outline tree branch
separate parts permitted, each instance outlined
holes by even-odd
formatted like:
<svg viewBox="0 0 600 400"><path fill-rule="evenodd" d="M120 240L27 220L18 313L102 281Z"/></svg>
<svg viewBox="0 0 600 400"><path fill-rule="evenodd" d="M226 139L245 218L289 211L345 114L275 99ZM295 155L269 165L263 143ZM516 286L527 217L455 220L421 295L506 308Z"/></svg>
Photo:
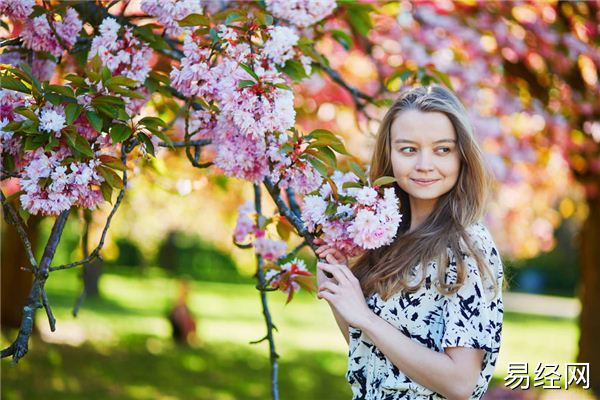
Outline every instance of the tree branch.
<svg viewBox="0 0 600 400"><path fill-rule="evenodd" d="M268 305L266 295L266 290L260 290L260 295L263 313L267 327L267 335L262 339L253 343L258 343L266 339L269 341L270 358L271 366L271 388L273 400L279 400L278 385L278 362L277 360L279 356L276 351L273 335L273 331L274 327ZM263 265L263 258L258 254L256 255L257 263L257 269L256 276L258 280L258 286L264 289L265 283L265 277ZM259 220L261 217L261 190L259 184L254 184L255 206L257 214L257 225Z"/></svg>
<svg viewBox="0 0 600 400"><path fill-rule="evenodd" d="M103 229L100 241L96 247L89 256L79 261L64 265L49 268L50 271L54 271L59 270L72 268L89 262L95 258L101 258L99 253L103 246L110 223L122 200L127 186L127 173L126 164L127 158L126 143L124 142L121 147L121 159L126 168L123 172L123 187L120 191L114 206L109 215Z"/></svg>

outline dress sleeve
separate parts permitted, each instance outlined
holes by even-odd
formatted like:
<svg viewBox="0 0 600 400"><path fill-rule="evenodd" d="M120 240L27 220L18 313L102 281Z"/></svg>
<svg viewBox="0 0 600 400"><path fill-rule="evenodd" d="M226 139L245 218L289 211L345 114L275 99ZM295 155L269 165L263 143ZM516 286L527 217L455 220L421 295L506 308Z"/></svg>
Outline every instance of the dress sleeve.
<svg viewBox="0 0 600 400"><path fill-rule="evenodd" d="M495 297L489 278L483 280L474 258L469 255L461 254L468 271L464 283L457 292L444 298L444 331L442 339L442 347L466 347L484 349L490 352L495 352L499 350L503 316L502 290L503 268L497 248L487 228L481 224L477 224L467 230L471 235L474 246L479 248L485 260L494 272L498 285L498 291ZM449 264L447 272L447 283L456 282L457 270L455 255L449 250Z"/></svg>

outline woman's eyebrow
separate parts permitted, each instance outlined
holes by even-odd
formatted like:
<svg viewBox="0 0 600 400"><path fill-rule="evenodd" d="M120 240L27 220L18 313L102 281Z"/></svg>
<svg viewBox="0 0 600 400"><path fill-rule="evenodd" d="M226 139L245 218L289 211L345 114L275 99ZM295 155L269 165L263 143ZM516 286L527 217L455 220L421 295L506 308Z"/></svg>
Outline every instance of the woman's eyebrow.
<svg viewBox="0 0 600 400"><path fill-rule="evenodd" d="M394 141L394 143L408 143L419 144L416 142L411 140L399 138ZM441 139L433 142L434 143L443 143L445 142L456 143L456 140L452 139Z"/></svg>

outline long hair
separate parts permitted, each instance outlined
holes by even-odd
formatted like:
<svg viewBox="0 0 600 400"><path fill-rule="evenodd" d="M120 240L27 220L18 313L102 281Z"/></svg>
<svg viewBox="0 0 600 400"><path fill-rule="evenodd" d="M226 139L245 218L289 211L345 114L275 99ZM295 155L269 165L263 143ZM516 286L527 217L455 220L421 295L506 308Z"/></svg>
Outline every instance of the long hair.
<svg viewBox="0 0 600 400"><path fill-rule="evenodd" d="M437 286L440 293L448 295L456 292L463 285L468 270L460 253L471 254L476 261L482 277L490 276L496 296L498 287L494 274L484 261L484 257L472 242L465 228L479 221L484 212L491 183L491 176L484 163L482 152L476 140L464 106L450 90L436 84L428 86L413 88L402 93L385 115L378 131L369 171L371 182L382 176L393 176L391 157L391 135L390 128L395 118L404 111L439 112L445 114L451 122L455 130L460 157L460 172L456 183L451 190L439 198L433 211L419 227L410 233L410 208L408 194L395 183L394 188L400 200L400 210L403 216L396 239L390 245L365 252L352 263L352 271L359 280L365 296L377 292L385 300L400 291L415 292L421 287L427 276L426 269L430 261L438 262ZM445 277L446 270L449 264L448 249L452 251L456 263L457 278L455 283L447 283ZM424 271L419 282L414 286L409 285L411 270L419 264ZM461 239L466 246L461 246Z"/></svg>

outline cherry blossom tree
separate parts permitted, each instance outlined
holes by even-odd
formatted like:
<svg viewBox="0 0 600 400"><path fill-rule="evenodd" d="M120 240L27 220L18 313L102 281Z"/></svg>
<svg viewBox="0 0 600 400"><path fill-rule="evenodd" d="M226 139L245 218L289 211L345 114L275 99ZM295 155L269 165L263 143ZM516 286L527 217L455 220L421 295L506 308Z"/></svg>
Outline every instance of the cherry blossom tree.
<svg viewBox="0 0 600 400"><path fill-rule="evenodd" d="M375 3L326 0L271 0L260 2L177 0L62 2L0 0L2 45L0 81L0 135L2 139L2 201L5 221L15 226L26 249L34 279L16 340L1 354L17 361L26 354L35 310L44 306L52 329L55 322L43 285L51 272L85 265L99 257L111 222L127 190L128 174L140 160L183 148L192 168L210 168L254 184L255 201L240 206L238 222L232 237L236 245L256 251L257 278L267 329L270 351L273 397L278 399L276 350L266 293L273 290L284 291L289 302L298 289L314 289L313 279L296 253L318 236L349 255L388 244L395 236L400 216L389 176L370 183L358 157L349 153L345 142L353 141L336 122L315 127L314 110L325 104L352 112L356 131L371 131L399 90L410 85L436 82L453 88L464 102L500 183L488 221L510 254L525 256L550 248L557 219L553 209L571 179L581 185L590 212L581 233L583 276L580 361L594 363L600 353L593 339L600 328L592 313L599 300L600 281L595 267L600 209L598 191L600 130L597 71L599 64L599 3L407 2ZM93 210L107 202L112 205L99 242L83 259L64 265L51 265L66 219L77 210ZM42 258L37 262L31 250L25 223L31 214L56 218ZM277 206L278 214L262 215L261 192L264 187ZM300 245L289 250L286 242L292 232L301 238ZM591 371L592 383L598 388L600 379ZM528 207L534 199L543 206ZM522 201L507 200L516 194Z"/></svg>

